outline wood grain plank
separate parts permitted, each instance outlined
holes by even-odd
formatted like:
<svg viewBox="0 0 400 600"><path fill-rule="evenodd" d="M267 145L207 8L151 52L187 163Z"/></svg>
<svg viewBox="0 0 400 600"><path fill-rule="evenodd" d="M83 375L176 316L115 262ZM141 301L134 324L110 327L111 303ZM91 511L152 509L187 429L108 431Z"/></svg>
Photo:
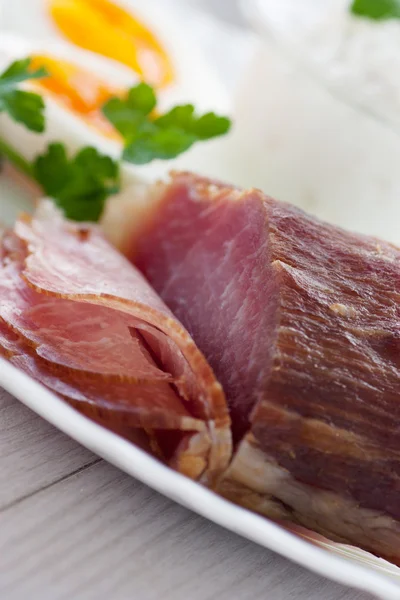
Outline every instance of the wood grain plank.
<svg viewBox="0 0 400 600"><path fill-rule="evenodd" d="M110 600L160 600L215 600L258 600L288 600L366 600L366 596L324 580L292 564L271 552L220 528L170 501L106 463L101 462L0 513L0 597L10 600Z"/></svg>
<svg viewBox="0 0 400 600"><path fill-rule="evenodd" d="M0 388L0 510L24 497L33 493L96 460L96 456L60 432Z"/></svg>

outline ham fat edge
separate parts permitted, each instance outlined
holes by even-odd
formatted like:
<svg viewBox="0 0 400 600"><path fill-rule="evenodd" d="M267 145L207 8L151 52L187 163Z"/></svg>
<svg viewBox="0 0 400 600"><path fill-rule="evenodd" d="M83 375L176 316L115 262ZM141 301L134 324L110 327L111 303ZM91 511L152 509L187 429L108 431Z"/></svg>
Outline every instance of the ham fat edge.
<svg viewBox="0 0 400 600"><path fill-rule="evenodd" d="M106 241L98 228L65 221L49 203L44 202L34 217L22 216L13 229L3 234L0 255L1 266L0 285L0 349L3 356L88 417L147 448L178 471L211 486L226 468L231 457L231 441L230 422L224 394L210 367L188 333L135 268Z"/></svg>
<svg viewBox="0 0 400 600"><path fill-rule="evenodd" d="M188 173L174 173L169 182L151 190L153 206L141 228L135 222L128 247L124 241L127 257L136 265L203 352L226 394L231 419L234 448L231 462L218 481L218 491L231 500L267 516L309 528L333 540L354 544L400 565L400 249L382 241L350 233L318 221L294 207L274 201L257 190L244 191Z"/></svg>

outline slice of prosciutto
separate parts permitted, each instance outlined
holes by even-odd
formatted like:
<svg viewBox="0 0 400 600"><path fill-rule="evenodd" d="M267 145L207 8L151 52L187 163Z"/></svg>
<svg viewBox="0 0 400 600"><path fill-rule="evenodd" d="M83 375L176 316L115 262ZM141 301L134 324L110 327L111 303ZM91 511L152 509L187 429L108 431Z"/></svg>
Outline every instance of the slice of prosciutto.
<svg viewBox="0 0 400 600"><path fill-rule="evenodd" d="M13 230L3 234L0 255L0 347L2 355L86 415L129 438L136 439L135 431L145 433L154 452L182 473L211 485L226 467L231 456L230 423L223 392L210 367L188 333L135 268L107 242L96 227L77 225L63 219L57 211L44 202L35 217L20 217Z"/></svg>
<svg viewBox="0 0 400 600"><path fill-rule="evenodd" d="M196 341L225 389L230 411L235 451L231 464L219 482L219 492L238 503L276 519L293 521L335 540L352 543L400 564L400 249L383 241L352 234L318 221L291 206L274 201L257 190L243 191L187 173L174 174L168 184L158 186L153 211L141 228L135 228L128 255Z"/></svg>

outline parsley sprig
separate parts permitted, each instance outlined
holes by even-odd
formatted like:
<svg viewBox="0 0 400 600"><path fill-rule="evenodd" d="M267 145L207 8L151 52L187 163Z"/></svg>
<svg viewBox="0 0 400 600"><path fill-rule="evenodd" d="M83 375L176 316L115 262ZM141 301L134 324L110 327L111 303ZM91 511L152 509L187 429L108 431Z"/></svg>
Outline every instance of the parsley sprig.
<svg viewBox="0 0 400 600"><path fill-rule="evenodd" d="M29 71L31 60L29 57L12 63L0 76L0 112L6 111L12 119L25 125L29 130L40 133L44 132L45 126L44 108L45 108L43 99L39 94L19 89L18 85L27 80L37 79L45 77L47 73L44 69L39 69L35 71Z"/></svg>
<svg viewBox="0 0 400 600"><path fill-rule="evenodd" d="M129 90L124 98L111 98L103 108L104 115L121 134L124 140L122 159L141 166L156 159L171 159L186 151L195 143L223 135L229 131L230 120L211 112L200 116L196 115L194 106L189 104L175 107L161 115L155 113L157 100L153 89L145 83L141 83ZM78 221L98 221L102 214L107 198L120 190L120 162L101 154L94 147L84 147L71 157L64 144L57 142L49 144L45 152L29 162L1 137L0 131L0 155L4 156L29 177L37 181L44 191L64 212L68 218ZM0 76L0 112L7 112L11 118L35 133L42 133L45 129L45 103L39 94L19 88L20 84L28 80L41 78L47 75L44 69L32 71L30 58L13 62Z"/></svg>
<svg viewBox="0 0 400 600"><path fill-rule="evenodd" d="M78 221L99 221L106 201L109 196L118 192L120 188L119 174L120 170L120 163L100 154L94 147L84 147L73 157L69 157L63 143L51 143L44 153L36 157L32 163L28 161L0 136L0 152L21 171L39 183L45 193L62 209L68 218ZM12 119L35 133L42 133L45 129L45 102L39 94L19 89L19 85L27 80L43 78L48 74L43 68L35 71L30 70L31 58L14 61L0 76L0 112L7 112Z"/></svg>
<svg viewBox="0 0 400 600"><path fill-rule="evenodd" d="M141 83L129 90L126 98L113 98L108 101L103 108L103 112L106 117L123 136L125 144L123 155L125 161L139 165L146 164L156 159L168 160L174 158L191 148L196 142L203 141L226 134L230 128L230 120L225 117L221 117L211 112L200 116L196 115L194 106L190 104L175 107L165 114L158 116L154 115L157 104L156 97L153 89L145 83Z"/></svg>
<svg viewBox="0 0 400 600"><path fill-rule="evenodd" d="M120 188L119 173L119 164L107 156L101 155L94 147L86 147L82 149L72 158L68 157L65 146L60 143L49 144L47 151L34 161L33 170L35 178L48 196L53 198L55 202L64 212L67 218L77 221L90 221L97 222L101 216L108 197L118 192Z"/></svg>
<svg viewBox="0 0 400 600"><path fill-rule="evenodd" d="M385 20L397 18L398 20L400 17L400 0L353 0L351 7L351 12L356 15L366 17L375 20Z"/></svg>

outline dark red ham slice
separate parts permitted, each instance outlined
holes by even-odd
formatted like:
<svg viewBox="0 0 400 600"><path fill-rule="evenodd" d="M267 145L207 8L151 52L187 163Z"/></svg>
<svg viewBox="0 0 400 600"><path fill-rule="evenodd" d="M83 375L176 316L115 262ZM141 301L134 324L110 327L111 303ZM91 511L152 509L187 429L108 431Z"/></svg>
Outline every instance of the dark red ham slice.
<svg viewBox="0 0 400 600"><path fill-rule="evenodd" d="M42 360L25 340L9 328L4 322L0 322L0 345L4 355L15 365L56 393L66 399L83 413L97 419L108 420L117 425L124 425L128 427L151 429L167 429L189 431L205 431L205 423L192 417L170 385L151 381L138 384L114 381L105 383L103 378L93 374L87 374L77 370L72 373L56 364Z"/></svg>
<svg viewBox="0 0 400 600"><path fill-rule="evenodd" d="M129 255L167 305L188 330L212 366L227 395L236 450L233 461L220 483L220 492L246 506L273 517L295 521L332 538L351 542L400 564L400 249L384 242L348 233L313 219L293 207L272 200L256 190L243 191L189 174L175 174L168 186L160 187L152 215L133 238Z"/></svg>
<svg viewBox="0 0 400 600"><path fill-rule="evenodd" d="M185 474L211 484L227 465L231 454L229 418L222 389L209 366L189 335L135 268L106 242L96 227L81 227L64 220L45 203L35 218L21 217L13 231L3 235L0 270L0 345L10 361L90 417L129 437L129 428L144 429L153 447L173 466Z"/></svg>
<svg viewBox="0 0 400 600"><path fill-rule="evenodd" d="M105 377L114 375L116 379L156 379L173 382L172 376L159 369L149 361L142 341L136 332L135 326L139 321L104 307L100 307L94 312L90 305L43 295L28 287L21 275L23 268L23 262L12 261L4 265L0 282L0 293L2 300L0 307L0 315L6 322L34 345L38 355L47 360L71 369L81 370L84 363L86 372L100 373ZM112 355L118 356L118 361L109 360Z"/></svg>

